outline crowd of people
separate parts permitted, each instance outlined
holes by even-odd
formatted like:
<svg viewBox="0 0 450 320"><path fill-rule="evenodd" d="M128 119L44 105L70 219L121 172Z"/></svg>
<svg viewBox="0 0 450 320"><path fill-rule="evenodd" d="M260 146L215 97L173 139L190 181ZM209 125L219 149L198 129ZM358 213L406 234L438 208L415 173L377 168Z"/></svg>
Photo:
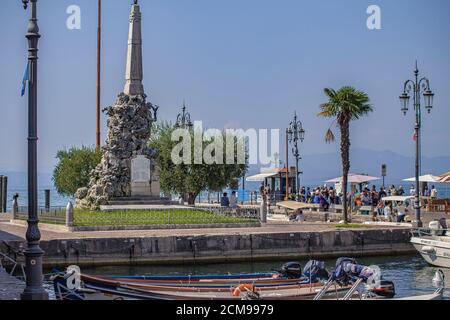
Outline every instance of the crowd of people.
<svg viewBox="0 0 450 320"><path fill-rule="evenodd" d="M385 220L403 222L406 215L411 213L412 209L412 201L391 201L383 202L382 199L391 196L408 196L403 186L397 187L393 185L387 188L381 187L378 188L374 185L370 188L366 186L361 188L361 191L353 190L347 193L347 201L352 210L357 210L363 207L371 207L368 211L372 212L374 221L383 216ZM338 205L342 204L343 196L342 192L337 192L335 188L326 186L316 187L318 188L302 187L299 193L299 201L320 205L320 209L324 211L328 211L331 205ZM436 200L438 192L434 185L429 188L426 184L421 192L421 195ZM415 187L412 185L409 191L409 196L416 196Z"/></svg>
<svg viewBox="0 0 450 320"><path fill-rule="evenodd" d="M381 187L377 188L374 184L371 188L361 185L359 190L352 188L347 195L347 202L352 211L370 207L370 210L361 210L364 211L371 212L373 216L373 220L377 220L382 217L386 221L394 221L401 222L405 221L405 217L412 212L412 201L408 200L404 201L382 201L383 198L390 196L416 196L416 191L414 185L411 185L408 194L402 185L397 188L394 184L387 188ZM314 188L308 187L301 187L298 197L298 201L318 205L322 211L328 211L332 205L341 205L343 201L343 193L330 186L325 185ZM238 202L237 193L233 190L230 197L226 191L222 196L220 200L220 206L230 208L237 208ZM421 190L421 196L437 199L438 192L434 185L429 188L426 184ZM295 216L290 218L300 221L304 219L303 213L296 212ZM268 207L271 201L269 196ZM268 194L271 194L269 189Z"/></svg>

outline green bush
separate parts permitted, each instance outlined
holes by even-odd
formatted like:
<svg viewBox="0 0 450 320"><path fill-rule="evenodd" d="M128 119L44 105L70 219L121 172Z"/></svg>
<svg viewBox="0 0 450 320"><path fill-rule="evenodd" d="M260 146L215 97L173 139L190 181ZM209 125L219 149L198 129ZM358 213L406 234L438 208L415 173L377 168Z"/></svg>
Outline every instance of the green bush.
<svg viewBox="0 0 450 320"><path fill-rule="evenodd" d="M90 172L100 163L102 155L101 151L95 149L90 147L83 146L80 148L72 147L71 149L58 151L57 156L58 162L54 170L52 178L56 189L59 194L66 196L73 196L79 188L86 187L88 186L90 179Z"/></svg>

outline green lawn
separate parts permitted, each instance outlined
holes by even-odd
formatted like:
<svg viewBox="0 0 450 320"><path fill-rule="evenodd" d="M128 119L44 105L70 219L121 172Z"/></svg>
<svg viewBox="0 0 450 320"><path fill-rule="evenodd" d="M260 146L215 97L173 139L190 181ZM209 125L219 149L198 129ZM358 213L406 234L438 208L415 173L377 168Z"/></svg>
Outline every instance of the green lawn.
<svg viewBox="0 0 450 320"><path fill-rule="evenodd" d="M103 212L105 211L89 211L76 209L74 213L74 226L112 226L147 225L173 225L196 224L211 224L234 223L246 223L257 222L257 219L231 217L219 215L209 212L201 210L173 210L163 211L155 210L151 211L137 210Z"/></svg>
<svg viewBox="0 0 450 320"><path fill-rule="evenodd" d="M340 229L356 229L364 228L368 227L362 224L338 224L340 225L335 225L335 228Z"/></svg>

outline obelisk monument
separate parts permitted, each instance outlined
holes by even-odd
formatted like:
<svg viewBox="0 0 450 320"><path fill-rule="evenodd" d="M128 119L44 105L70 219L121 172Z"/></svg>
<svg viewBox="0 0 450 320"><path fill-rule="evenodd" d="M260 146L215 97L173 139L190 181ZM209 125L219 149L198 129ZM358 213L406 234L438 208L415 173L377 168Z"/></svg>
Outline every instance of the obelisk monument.
<svg viewBox="0 0 450 320"><path fill-rule="evenodd" d="M128 47L126 69L126 81L124 91L125 95L144 95L144 90L142 82L143 78L142 49L141 19L140 7L135 0L131 10L128 43Z"/></svg>
<svg viewBox="0 0 450 320"><path fill-rule="evenodd" d="M76 195L78 207L98 207L108 203L111 199L131 197L159 197L160 190L158 174L155 165L155 152L148 145L152 124L156 119L157 107L146 101L146 96L142 82L143 78L141 18L140 7L135 0L131 10L129 22L128 48L126 66L124 91L118 95L117 102L113 105L102 110L107 116L107 125L108 131L106 140L102 150L102 161L91 174L91 180L88 187L79 189Z"/></svg>

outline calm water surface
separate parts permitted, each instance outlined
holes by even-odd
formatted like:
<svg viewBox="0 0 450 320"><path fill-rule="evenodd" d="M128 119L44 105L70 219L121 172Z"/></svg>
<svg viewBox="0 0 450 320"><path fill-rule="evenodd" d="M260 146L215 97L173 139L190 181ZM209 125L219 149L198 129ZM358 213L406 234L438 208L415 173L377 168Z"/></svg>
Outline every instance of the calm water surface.
<svg viewBox="0 0 450 320"><path fill-rule="evenodd" d="M414 255L412 256L406 256L359 258L358 262L365 265L375 265L379 266L385 279L393 281L396 287L397 297L426 294L432 293L435 289L432 284L432 279L437 268L430 266L419 256ZM100 275L184 275L189 274L193 275L216 274L239 273L267 272L275 269L279 269L284 261L274 261L270 262L239 263L227 264L202 264L180 265L156 266L139 266L131 267L117 266L90 268L81 269L84 273ZM446 287L450 289L450 269L443 269L446 276ZM325 260L327 268L331 269L334 266L335 260ZM450 292L446 292L446 297L450 298ZM300 262L304 265L308 261L304 260Z"/></svg>

